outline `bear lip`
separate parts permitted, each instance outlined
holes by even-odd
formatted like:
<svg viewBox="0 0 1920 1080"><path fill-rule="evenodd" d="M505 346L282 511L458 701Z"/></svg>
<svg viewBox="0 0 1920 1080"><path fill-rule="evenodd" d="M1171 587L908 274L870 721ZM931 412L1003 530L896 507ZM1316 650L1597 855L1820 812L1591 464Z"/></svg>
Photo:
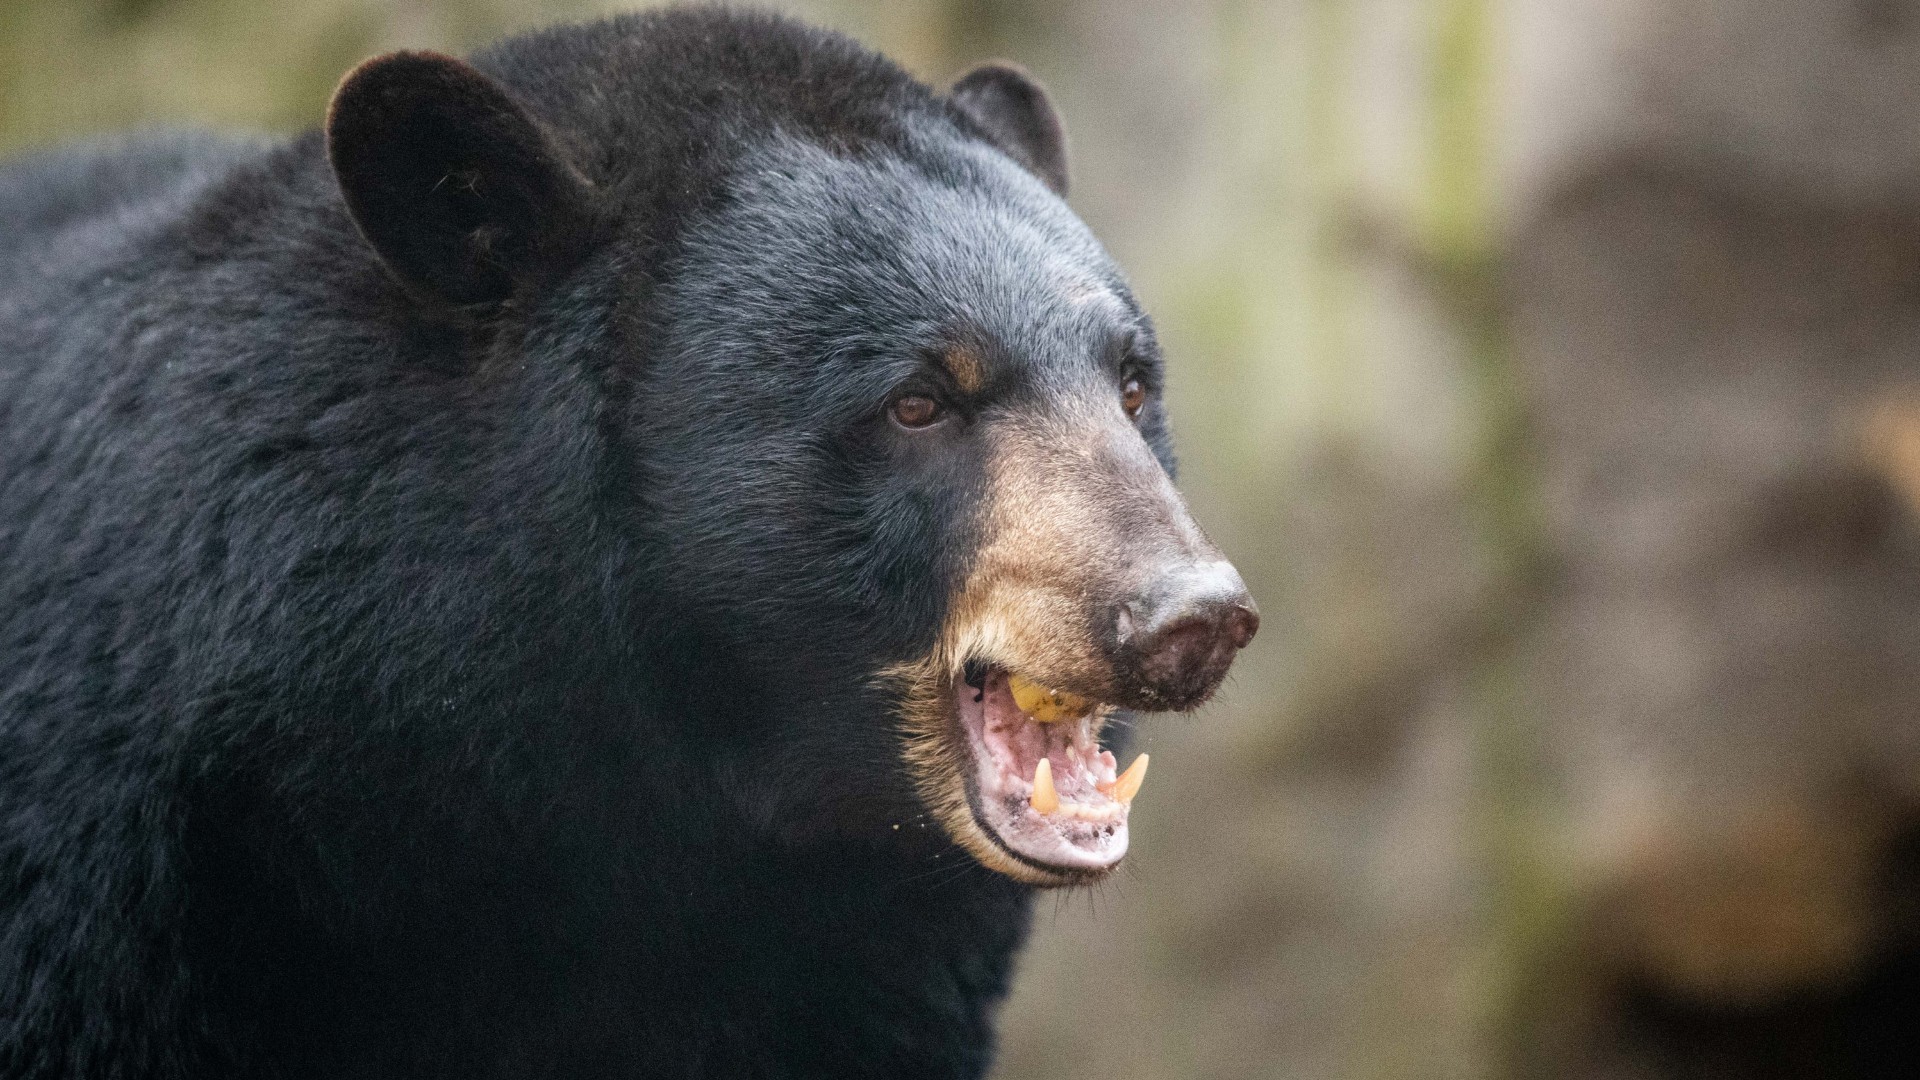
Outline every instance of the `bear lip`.
<svg viewBox="0 0 1920 1080"><path fill-rule="evenodd" d="M1103 708L1086 717L1043 724L1020 711L1013 700L1005 670L992 670L972 686L960 678L954 686L958 718L973 765L968 785L973 816L984 831L1014 858L1044 871L1080 877L1096 876L1115 867L1128 851L1128 804L1110 795L1116 776L1116 758L1098 744L1098 736L1109 709ZM1058 806L1044 814L1033 806L1034 776L1043 755L1049 760Z"/></svg>

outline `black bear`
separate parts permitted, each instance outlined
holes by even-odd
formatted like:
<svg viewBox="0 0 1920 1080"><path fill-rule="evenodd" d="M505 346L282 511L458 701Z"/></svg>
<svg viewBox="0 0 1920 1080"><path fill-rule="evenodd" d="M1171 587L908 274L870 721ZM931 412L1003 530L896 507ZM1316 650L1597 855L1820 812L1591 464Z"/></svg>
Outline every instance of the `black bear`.
<svg viewBox="0 0 1920 1080"><path fill-rule="evenodd" d="M1121 860L1142 765L1122 770L1104 736L1117 710L1184 710L1207 698L1258 622L1241 580L1191 521L1174 487L1153 330L1113 264L1067 207L1064 138L1048 98L1017 68L989 64L939 95L851 41L767 15L692 8L532 33L463 61L424 52L380 56L347 75L320 131L276 143L172 135L55 152L0 170L0 1077L18 1078L419 1077L979 1077L1035 888L1094 880Z"/></svg>

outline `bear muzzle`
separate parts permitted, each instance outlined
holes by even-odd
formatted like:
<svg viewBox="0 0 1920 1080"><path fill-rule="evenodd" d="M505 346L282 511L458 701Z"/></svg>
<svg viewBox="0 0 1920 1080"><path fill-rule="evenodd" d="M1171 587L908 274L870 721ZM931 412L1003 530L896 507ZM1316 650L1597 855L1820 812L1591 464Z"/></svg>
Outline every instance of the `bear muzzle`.
<svg viewBox="0 0 1920 1080"><path fill-rule="evenodd" d="M1154 711L1185 711L1205 701L1221 683L1239 650L1251 642L1260 625L1259 611L1236 569L1222 557L1202 562L1183 562L1156 576L1149 588L1115 606L1110 647L1120 703L1132 708Z"/></svg>
<svg viewBox="0 0 1920 1080"><path fill-rule="evenodd" d="M1186 711L1201 705L1218 689L1237 654L1256 634L1261 616L1242 578L1192 520L1169 477L1132 430L1041 440L1022 430L1005 435L982 518L981 543L950 608L939 645L926 660L908 667L907 754L924 799L952 837L988 867L1035 884L1069 884L1099 877L1117 867L1128 847L1128 815L1147 775L1145 754L1123 769L1100 737L1118 711Z"/></svg>

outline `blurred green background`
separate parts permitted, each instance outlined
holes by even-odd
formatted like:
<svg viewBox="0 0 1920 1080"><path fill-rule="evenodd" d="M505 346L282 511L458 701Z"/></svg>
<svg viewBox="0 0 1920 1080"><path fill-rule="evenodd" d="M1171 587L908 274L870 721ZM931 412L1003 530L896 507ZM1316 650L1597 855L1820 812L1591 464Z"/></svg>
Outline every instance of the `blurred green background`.
<svg viewBox="0 0 1920 1080"><path fill-rule="evenodd" d="M1155 767L1126 874L1105 887L1047 897L1005 1023L1001 1077L1887 1077L1920 1075L1907 1031L1920 1014L1920 707L1920 348L1920 4L1891 0L801 0L775 5L858 36L938 86L981 59L1014 58L1051 85L1072 136L1076 207L1132 272L1168 347L1185 486L1199 516L1248 576L1267 626L1214 706L1146 727ZM162 123L289 131L316 124L338 76L364 56L399 46L465 50L519 28L634 6L600 0L0 0L0 151L15 153L75 136Z"/></svg>

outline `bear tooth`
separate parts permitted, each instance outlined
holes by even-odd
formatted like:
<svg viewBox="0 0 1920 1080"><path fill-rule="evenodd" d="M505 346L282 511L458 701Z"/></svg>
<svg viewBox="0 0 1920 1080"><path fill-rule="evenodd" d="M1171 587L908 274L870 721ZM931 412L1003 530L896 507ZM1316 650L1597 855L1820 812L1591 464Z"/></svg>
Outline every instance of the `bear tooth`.
<svg viewBox="0 0 1920 1080"><path fill-rule="evenodd" d="M1084 717L1091 712L1094 703L1090 700L1068 692L1052 690L1017 674L1010 674L1008 681L1009 690L1018 709L1033 720L1043 724Z"/></svg>
<svg viewBox="0 0 1920 1080"><path fill-rule="evenodd" d="M1112 785L1111 796L1120 803L1130 803L1138 794L1147 771L1149 758L1148 754L1142 753Z"/></svg>
<svg viewBox="0 0 1920 1080"><path fill-rule="evenodd" d="M1037 765L1034 780L1034 790L1030 798L1030 804L1035 811L1044 815L1053 813L1059 809L1060 801L1053 783L1051 766L1048 758L1042 757Z"/></svg>

